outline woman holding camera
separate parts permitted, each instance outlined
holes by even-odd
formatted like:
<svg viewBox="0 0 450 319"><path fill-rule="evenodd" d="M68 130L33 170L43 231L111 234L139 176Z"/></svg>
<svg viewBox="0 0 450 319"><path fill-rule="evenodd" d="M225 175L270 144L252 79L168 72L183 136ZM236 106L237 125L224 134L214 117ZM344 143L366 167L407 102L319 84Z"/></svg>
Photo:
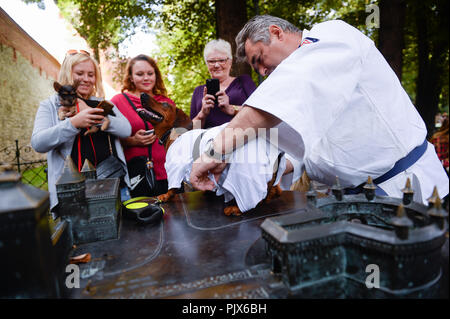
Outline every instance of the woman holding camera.
<svg viewBox="0 0 450 319"><path fill-rule="evenodd" d="M207 94L207 89L206 85L202 85L195 88L192 98L190 116L193 121L201 121L201 128L207 128L217 126L229 122L240 109L245 101L253 92L257 88L250 76L246 74L234 78L230 74L232 63L232 55L230 42L220 39L217 40L213 40L206 44L204 51L204 58L212 79L218 79L220 84L220 89L215 95ZM194 123L194 128L199 128L198 125Z"/></svg>
<svg viewBox="0 0 450 319"><path fill-rule="evenodd" d="M122 139L124 150L130 177L130 193L132 197L145 196L155 196L167 192L167 175L164 167L166 154L163 146L156 142L156 136L152 130L153 128L150 122L144 120L136 113L135 108L141 108L140 93L146 93L154 98L157 102L166 102L174 105L175 104L171 99L167 97L167 92L159 69L154 59L146 55L141 54L129 60L127 64L123 81L122 93L114 96L111 100L119 109L129 121L132 128L132 132L130 137ZM142 161L142 157L148 157L153 160L153 165L156 181L156 188L150 189L143 172Z"/></svg>

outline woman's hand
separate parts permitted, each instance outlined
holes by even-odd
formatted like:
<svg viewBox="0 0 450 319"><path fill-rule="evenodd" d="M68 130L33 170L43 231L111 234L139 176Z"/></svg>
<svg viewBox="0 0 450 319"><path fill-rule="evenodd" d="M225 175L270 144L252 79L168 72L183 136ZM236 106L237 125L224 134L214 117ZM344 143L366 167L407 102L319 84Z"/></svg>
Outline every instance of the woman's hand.
<svg viewBox="0 0 450 319"><path fill-rule="evenodd" d="M207 90L206 85L204 88L202 102L202 107L199 113L201 119L202 119L206 118L209 114L212 108L214 108L215 101L215 97L213 95L207 94Z"/></svg>
<svg viewBox="0 0 450 319"><path fill-rule="evenodd" d="M156 138L156 136L154 133L148 134L145 133L146 131L142 129L141 129L137 131L134 136L130 137L131 140L132 138L132 142L133 146L146 146L155 142Z"/></svg>
<svg viewBox="0 0 450 319"><path fill-rule="evenodd" d="M92 108L87 105L83 100L78 99L78 105L80 110L81 111L69 119L74 127L79 129L84 128L88 128L97 124L101 124L104 118L104 116L98 113L103 113L103 109L97 108Z"/></svg>
<svg viewBox="0 0 450 319"><path fill-rule="evenodd" d="M219 109L226 114L230 115L234 115L235 113L234 107L229 103L229 96L224 92L226 91L220 91L215 95L217 96Z"/></svg>

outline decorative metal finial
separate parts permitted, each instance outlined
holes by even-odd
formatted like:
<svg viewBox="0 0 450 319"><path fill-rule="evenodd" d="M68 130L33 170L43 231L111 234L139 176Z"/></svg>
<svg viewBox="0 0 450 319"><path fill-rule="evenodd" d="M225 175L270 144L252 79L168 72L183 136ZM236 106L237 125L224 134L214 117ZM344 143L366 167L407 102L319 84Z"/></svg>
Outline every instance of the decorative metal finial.
<svg viewBox="0 0 450 319"><path fill-rule="evenodd" d="M97 179L97 175L95 166L86 158L84 162L83 166L80 172L86 179Z"/></svg>
<svg viewBox="0 0 450 319"><path fill-rule="evenodd" d="M365 196L367 199L369 201L373 200L375 196L375 191L377 187L373 182L372 177L368 175L368 179L366 183L363 187L364 192Z"/></svg>
<svg viewBox="0 0 450 319"><path fill-rule="evenodd" d="M433 192L431 196L427 199L428 203L428 208L430 209L434 207L435 203L437 198L440 198L438 193L437 186L435 186L433 190Z"/></svg>
<svg viewBox="0 0 450 319"><path fill-rule="evenodd" d="M83 167L82 166L81 172L95 170L95 168L93 164L89 161L90 160L86 158L84 162Z"/></svg>
<svg viewBox="0 0 450 319"><path fill-rule="evenodd" d="M390 223L394 226L396 235L398 238L404 240L408 238L409 234L409 228L413 227L413 222L407 217L403 204L400 204L397 210L397 215L391 219Z"/></svg>
<svg viewBox="0 0 450 319"><path fill-rule="evenodd" d="M409 177L408 177L406 181L405 187L401 190L403 193L403 204L405 205L409 205L412 201L414 194L414 192L412 188L411 187L411 181Z"/></svg>
<svg viewBox="0 0 450 319"><path fill-rule="evenodd" d="M338 176L336 176L336 184L332 186L332 188L331 189L333 194L338 201L342 201L344 192L343 189L340 184Z"/></svg>
<svg viewBox="0 0 450 319"><path fill-rule="evenodd" d="M434 206L430 209L427 212L433 222L437 224L440 229L444 229L445 225L445 222L448 217L448 213L442 208L441 200L438 196L435 201Z"/></svg>
<svg viewBox="0 0 450 319"><path fill-rule="evenodd" d="M78 172L78 170L73 161L70 155L68 155L65 160L63 168L60 176L56 182L56 185L71 183L77 183L85 180L85 178L82 174Z"/></svg>

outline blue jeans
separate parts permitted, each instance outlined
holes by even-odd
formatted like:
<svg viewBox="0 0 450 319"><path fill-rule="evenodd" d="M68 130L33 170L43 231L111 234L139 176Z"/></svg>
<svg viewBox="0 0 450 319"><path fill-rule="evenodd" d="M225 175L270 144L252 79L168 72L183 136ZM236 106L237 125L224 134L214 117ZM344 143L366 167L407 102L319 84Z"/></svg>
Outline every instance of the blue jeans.
<svg viewBox="0 0 450 319"><path fill-rule="evenodd" d="M132 198L131 197L129 190L127 186L125 186L120 189L121 202L123 202Z"/></svg>

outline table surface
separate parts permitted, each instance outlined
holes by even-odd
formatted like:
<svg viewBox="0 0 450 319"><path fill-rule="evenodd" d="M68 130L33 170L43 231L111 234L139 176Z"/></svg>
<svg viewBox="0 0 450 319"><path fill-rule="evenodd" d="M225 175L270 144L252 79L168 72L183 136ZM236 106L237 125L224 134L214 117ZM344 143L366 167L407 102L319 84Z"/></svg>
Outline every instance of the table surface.
<svg viewBox="0 0 450 319"><path fill-rule="evenodd" d="M80 289L69 289L68 298L177 298L190 299L203 298L207 299L218 298L288 298L292 296L279 277L271 273L270 260L266 253L264 241L261 236L261 224L265 218L306 210L306 198L304 193L293 191L285 191L280 197L269 202L260 204L254 209L240 216L224 216L223 211L223 199L210 194L199 192L192 192L176 195L173 201L162 205L165 211L164 218L157 224L139 226L134 220L122 217L119 229L119 239L80 245L73 250L71 255L75 256L89 252L93 258L87 264L79 264L81 277Z"/></svg>
<svg viewBox="0 0 450 319"><path fill-rule="evenodd" d="M222 198L200 192L193 192L176 195L173 201L162 205L165 211L163 220L158 224L139 226L135 221L122 217L118 239L81 245L72 251L73 257L88 252L93 257L89 263L80 264L81 289L72 289L69 298L262 298L283 297L287 292L279 279L270 272L270 261L265 252L265 244L262 238L260 225L266 217L274 216L305 210L306 202L304 194L298 192L286 191L282 196L267 203L262 203L256 208L240 216L224 216L223 211L224 204Z"/></svg>

